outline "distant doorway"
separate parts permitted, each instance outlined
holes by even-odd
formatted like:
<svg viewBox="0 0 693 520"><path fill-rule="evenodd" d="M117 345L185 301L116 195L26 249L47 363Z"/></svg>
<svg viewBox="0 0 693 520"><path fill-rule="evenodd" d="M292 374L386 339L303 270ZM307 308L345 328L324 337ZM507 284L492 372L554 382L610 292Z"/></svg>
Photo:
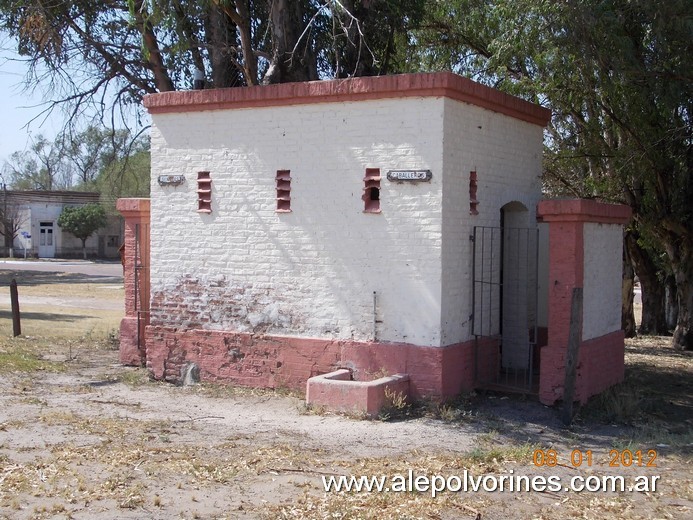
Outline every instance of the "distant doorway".
<svg viewBox="0 0 693 520"><path fill-rule="evenodd" d="M39 258L54 258L56 250L55 244L54 223L52 222L46 222L42 221L39 225L40 226L39 233L39 248L38 252Z"/></svg>
<svg viewBox="0 0 693 520"><path fill-rule="evenodd" d="M534 371L533 355L537 332L537 262L538 230L529 226L529 213L526 207L517 201L506 204L500 211L500 227L474 227L473 276L474 281L473 304L473 332L476 338L484 340L477 343L477 380L486 387L532 392L537 375Z"/></svg>

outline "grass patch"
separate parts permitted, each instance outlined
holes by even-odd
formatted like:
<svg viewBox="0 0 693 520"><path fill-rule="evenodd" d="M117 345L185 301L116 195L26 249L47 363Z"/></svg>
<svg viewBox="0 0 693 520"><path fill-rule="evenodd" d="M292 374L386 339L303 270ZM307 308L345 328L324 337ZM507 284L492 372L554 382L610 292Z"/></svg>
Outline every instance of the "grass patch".
<svg viewBox="0 0 693 520"><path fill-rule="evenodd" d="M587 421L605 422L632 425L640 425L655 422L664 422L675 429L678 424L685 424L690 418L690 411L693 407L693 394L690 387L690 381L693 376L693 354L674 350L670 345L670 338L660 337L640 337L626 341L626 372L624 381L590 400L580 411L580 418Z"/></svg>
<svg viewBox="0 0 693 520"><path fill-rule="evenodd" d="M66 370L65 364L59 362L43 360L36 352L18 345L16 348L9 350L0 350L0 373L13 373L17 372L28 373L32 373L41 371L62 372Z"/></svg>
<svg viewBox="0 0 693 520"><path fill-rule="evenodd" d="M205 397L222 399L242 397L261 397L265 398L278 397L287 397L299 399L305 399L305 393L297 390L290 389L285 387L272 388L259 388L247 387L230 384L226 384L210 382L202 382L202 383L190 386L188 390Z"/></svg>
<svg viewBox="0 0 693 520"><path fill-rule="evenodd" d="M404 393L400 392L396 392L387 387L384 390L385 403L378 416L379 419L384 421L393 420L402 420L407 418L410 416L412 407Z"/></svg>
<svg viewBox="0 0 693 520"><path fill-rule="evenodd" d="M22 333L27 337L71 339L75 340L89 336L106 337L119 328L120 322L124 314L124 291L121 282L92 283L90 276L68 273L0 270L0 286L6 286L13 277L18 281L20 312ZM10 337L12 333L12 318L9 297L0 302L0 337Z"/></svg>
<svg viewBox="0 0 693 520"><path fill-rule="evenodd" d="M643 395L643 389L629 381L614 386L590 400L580 411L581 417L590 421L613 422L624 424L629 424L647 415L648 404Z"/></svg>
<svg viewBox="0 0 693 520"><path fill-rule="evenodd" d="M80 337L72 338L42 336L38 337L22 336L14 338L0 337L0 373L34 373L42 371L57 372L65 372L68 368L69 363L77 357L86 353L101 350L112 350L113 338L108 333L99 335L89 333Z"/></svg>
<svg viewBox="0 0 693 520"><path fill-rule="evenodd" d="M147 370L143 368L135 368L133 369L129 369L117 376L117 380L130 387L135 388L143 386L152 383L152 380Z"/></svg>
<svg viewBox="0 0 693 520"><path fill-rule="evenodd" d="M109 333L118 328L121 320L124 315L124 311L92 309L60 308L53 305L26 305L21 307L21 329L23 337L40 338L78 339L88 336L107 337ZM0 305L0 337L11 337L13 334L11 314L9 310Z"/></svg>
<svg viewBox="0 0 693 520"><path fill-rule="evenodd" d="M519 445L483 445L475 447L472 451L465 455L465 459L469 461L470 465L487 466L496 466L501 463L510 462L525 464L532 460L533 454L537 446L528 443L524 443Z"/></svg>

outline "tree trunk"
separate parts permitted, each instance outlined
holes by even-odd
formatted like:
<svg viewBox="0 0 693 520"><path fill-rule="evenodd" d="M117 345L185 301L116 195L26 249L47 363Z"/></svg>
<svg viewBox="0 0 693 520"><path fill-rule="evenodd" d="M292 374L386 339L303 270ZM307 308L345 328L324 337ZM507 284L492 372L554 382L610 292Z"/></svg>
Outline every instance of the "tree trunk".
<svg viewBox="0 0 693 520"><path fill-rule="evenodd" d="M82 243L83 257L84 260L87 260L86 241L86 239L81 239Z"/></svg>
<svg viewBox="0 0 693 520"><path fill-rule="evenodd" d="M672 269L676 284L678 307L678 316L677 325L672 338L672 346L677 349L684 350L693 350L693 243L687 240L675 237L679 240L669 240L665 245L667 253L671 262Z"/></svg>
<svg viewBox="0 0 693 520"><path fill-rule="evenodd" d="M245 85L243 77L243 68L235 57L237 53L236 49L239 45L236 25L224 10L214 3L210 3L205 20L205 30L210 60L212 85L215 88L223 88L241 86Z"/></svg>
<svg viewBox="0 0 693 520"><path fill-rule="evenodd" d="M674 276L668 275L665 281L666 315L667 328L673 331L676 327L678 319L678 302L677 297L676 284Z"/></svg>
<svg viewBox="0 0 693 520"><path fill-rule="evenodd" d="M633 302L634 296L634 272L631 259L629 253L628 248L625 243L625 237L624 235L623 258L623 272L622 295L622 329L628 339L636 336L636 325Z"/></svg>
<svg viewBox="0 0 693 520"><path fill-rule="evenodd" d="M637 242L638 234L634 231L628 231L625 236L626 243L635 273L639 279L641 288L642 306L642 318L638 332L645 335L652 334L668 334L665 311L665 294L664 287L658 276L659 269L647 251L641 248Z"/></svg>
<svg viewBox="0 0 693 520"><path fill-rule="evenodd" d="M374 59L366 41L367 31L370 22L369 17L371 4L364 2L358 4L353 0L346 0L341 3L350 14L342 14L343 24L346 28L348 41L346 42L341 65L341 71L337 71L338 77L351 77L372 76L377 74L374 63ZM358 23L351 18L351 16L357 19Z"/></svg>
<svg viewBox="0 0 693 520"><path fill-rule="evenodd" d="M242 69L246 85L258 85L258 56L253 48L252 31L252 22L250 12L250 7L247 1L241 0L230 4L221 0L212 0L212 3L224 12L233 22L237 27L241 45L242 62L238 60L238 65Z"/></svg>
<svg viewBox="0 0 693 520"><path fill-rule="evenodd" d="M163 60L158 41L155 34L153 25L149 20L145 18L142 0L137 0L135 7L135 18L136 24L142 35L143 47L145 54L146 66L152 71L157 89L160 92L173 91L175 88Z"/></svg>
<svg viewBox="0 0 693 520"><path fill-rule="evenodd" d="M264 84L306 81L318 79L317 74L317 63L307 34L300 41L304 28L304 10L301 2L288 0L272 0L271 5L270 19L272 35L272 53L269 68L263 80Z"/></svg>

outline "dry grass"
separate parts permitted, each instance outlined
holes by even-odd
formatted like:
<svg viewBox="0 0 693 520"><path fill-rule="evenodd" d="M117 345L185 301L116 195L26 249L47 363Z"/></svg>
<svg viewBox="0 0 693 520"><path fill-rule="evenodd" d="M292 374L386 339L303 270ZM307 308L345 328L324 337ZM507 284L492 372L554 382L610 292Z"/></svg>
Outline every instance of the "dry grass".
<svg viewBox="0 0 693 520"><path fill-rule="evenodd" d="M117 330L124 313L120 311L93 309L78 309L63 307L63 308L47 305L22 305L20 300L21 322L22 336L38 339L40 341L48 341L54 338L64 339L98 338L98 339ZM0 305L0 337L10 337L13 333L11 314L8 305Z"/></svg>
<svg viewBox="0 0 693 520"><path fill-rule="evenodd" d="M531 466L533 450L549 446L529 443L509 443L506 431L480 414L474 420L485 433L476 435L476 448L465 452L412 451L401 456L349 458L314 449L306 450L297 441L258 442L252 438L235 438L230 431L226 438L206 438L202 424L155 420L134 420L119 415L93 416L73 410L57 410L37 401L35 418L4 423L0 430L18 432L33 428L32 423L62 433L67 440L57 442L28 460L19 461L0 446L0 503L7 504L0 515L16 511L26 518L50 518L60 515L68 518L87 507L109 512L132 511L145 516L154 509L172 517L190 518L381 519L475 518L475 511L488 518L597 519L684 518L689 512L692 493L689 468L690 457L683 452L661 457L667 468L677 465L683 469L666 473L667 495L631 497L626 495L562 494L441 493L434 498L430 493L323 493L321 477L329 475L407 475L410 470L416 475L461 475L465 469L475 476L516 474L547 475L556 471ZM650 381L638 374L641 360L653 363L667 359L666 366L690 370L690 358L660 350L659 342L651 353L632 345L628 364L640 382ZM233 390L209 384L187 389L203 398L228 399L262 396L272 398L268 392ZM140 369L126 369L116 378L139 389L143 384L154 390L163 383L148 382ZM237 496L245 497L238 511L210 511L205 498L213 496L222 501ZM468 397L440 409L465 410L473 405ZM23 380L21 395L38 390ZM640 399L649 399L648 388L640 388ZM624 436L623 447L639 441ZM392 396L393 404L405 409L404 402ZM70 388L75 392L95 392L78 386ZM277 500L263 501L274 493L279 493ZM608 471L601 464L590 472ZM568 475L575 473L565 468L554 468ZM451 425L462 419L452 416Z"/></svg>
<svg viewBox="0 0 693 520"><path fill-rule="evenodd" d="M123 283L96 283L86 276L69 273L53 273L26 271L16 272L0 269L0 286L4 288L5 296L0 299L0 337L9 337L13 334L11 309L8 286L11 279L16 278L18 282L19 303L20 307L22 335L44 341L48 339L72 340L98 338L105 336L118 328L125 311L121 306L124 299Z"/></svg>
<svg viewBox="0 0 693 520"><path fill-rule="evenodd" d="M20 296L44 297L48 296L58 298L73 298L77 297L84 300L87 304L91 301L114 301L123 302L124 290L122 284L99 283L87 282L75 284L69 282L74 275L67 273L55 273L55 280L49 284L23 284L18 280L18 291ZM61 283L61 278L65 279L69 283ZM2 279L0 275L0 284Z"/></svg>
<svg viewBox="0 0 693 520"><path fill-rule="evenodd" d="M108 334L117 327L120 316L86 307L80 310L23 308L28 313L51 315L25 319L28 337L0 340L0 401L21 413L0 421L0 518L145 518L424 519L481 518L601 519L690 518L693 489L691 474L693 357L669 349L664 338L628 341L626 381L582 410L578 430L548 430L529 440L518 433L524 426L484 412L484 396L471 394L449 403L408 403L395 393L389 396L388 418L421 421L444 429L465 428L476 444L469 450L445 449L406 450L395 456L351 457L349 447L328 451L305 444L302 436L278 431L272 436L242 436L229 427L221 435L202 421L138 416L144 407L125 398L107 399L90 380L121 387L125 397L137 392L160 401L162 409L178 395L165 384L150 381L145 369L113 367L113 337ZM664 492L650 495L567 493L443 493L434 498L428 493L324 493L321 477L333 475L423 475L461 475L465 469L475 476L517 474L570 476L579 471L574 468L536 468L531 462L534 449L554 447L564 453L575 447L583 449L592 439L580 433L594 428L620 432L611 437L616 448L642 449L659 445ZM249 398L261 402L294 393L204 384L181 390L205 400L226 401L231 414L235 402ZM71 289L52 283L34 285L25 295L53 294L63 296L88 287L83 283ZM56 406L56 395L80 403L100 403L99 413L86 406ZM613 474L602 456L589 473ZM7 338L10 324L0 319L0 336ZM109 286L103 289L103 296L123 297ZM60 378L61 383L43 384L49 376ZM350 428L353 419L343 418L343 428ZM89 290L101 296L102 289L90 286Z"/></svg>

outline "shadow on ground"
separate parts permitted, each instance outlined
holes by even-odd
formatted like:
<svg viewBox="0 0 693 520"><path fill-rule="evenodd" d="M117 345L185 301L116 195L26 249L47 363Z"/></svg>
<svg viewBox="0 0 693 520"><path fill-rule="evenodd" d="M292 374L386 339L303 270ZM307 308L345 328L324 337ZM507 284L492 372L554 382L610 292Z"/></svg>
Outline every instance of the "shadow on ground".
<svg viewBox="0 0 693 520"><path fill-rule="evenodd" d="M48 284L82 284L91 283L123 285L123 278L119 276L91 275L76 273L37 271L0 270L0 285L8 286L14 278L19 286L36 286Z"/></svg>
<svg viewBox="0 0 693 520"><path fill-rule="evenodd" d="M73 323L83 319L91 318L93 316L54 313L34 312L29 312L21 311L21 320L53 321ZM5 319L12 320L12 312L7 310L0 310L0 319Z"/></svg>
<svg viewBox="0 0 693 520"><path fill-rule="evenodd" d="M561 402L552 407L541 404L536 397L479 391L449 403L443 415L456 416L450 424L461 423L478 428L479 433L496 432L518 444L546 442L554 437L557 442L572 435L577 445L587 443L606 452L616 446L633 446L634 450L658 449L661 453L665 452L689 456L693 451L693 353L676 351L668 345L668 338L658 338L653 346L632 346L627 349L626 375L624 382L593 398L584 407L575 406L575 418L569 427L561 422Z"/></svg>

